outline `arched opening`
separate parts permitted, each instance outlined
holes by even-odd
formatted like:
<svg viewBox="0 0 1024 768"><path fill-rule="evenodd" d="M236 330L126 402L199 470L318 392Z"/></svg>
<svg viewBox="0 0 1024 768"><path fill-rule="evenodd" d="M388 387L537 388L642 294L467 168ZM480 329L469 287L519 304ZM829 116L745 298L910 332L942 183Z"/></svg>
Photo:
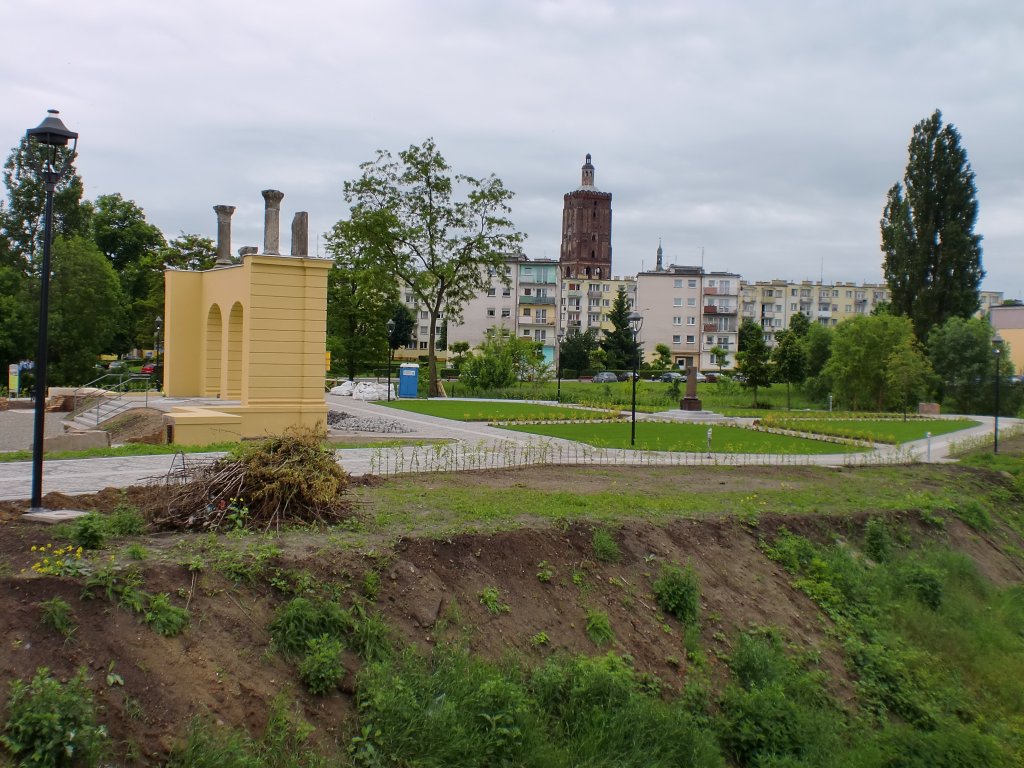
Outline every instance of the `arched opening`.
<svg viewBox="0 0 1024 768"><path fill-rule="evenodd" d="M208 311L205 344L205 369L203 395L207 397L215 397L220 395L220 384L222 368L222 336L223 336L221 311L217 304L213 304Z"/></svg>
<svg viewBox="0 0 1024 768"><path fill-rule="evenodd" d="M233 400L241 398L242 376L243 317L243 309L241 304L237 302L231 308L228 321L228 340L226 352L227 356L227 378L226 397Z"/></svg>

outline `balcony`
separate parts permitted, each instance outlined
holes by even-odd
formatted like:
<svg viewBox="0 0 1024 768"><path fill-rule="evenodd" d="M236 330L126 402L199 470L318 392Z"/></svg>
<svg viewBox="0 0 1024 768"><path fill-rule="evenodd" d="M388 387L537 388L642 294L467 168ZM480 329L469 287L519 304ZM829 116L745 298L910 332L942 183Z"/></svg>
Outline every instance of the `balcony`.
<svg viewBox="0 0 1024 768"><path fill-rule="evenodd" d="M520 304L529 305L555 305L555 298L546 296L519 296L518 300Z"/></svg>
<svg viewBox="0 0 1024 768"><path fill-rule="evenodd" d="M718 291L717 287L704 287L703 291L704 295L718 295Z"/></svg>
<svg viewBox="0 0 1024 768"><path fill-rule="evenodd" d="M714 332L718 330L717 324L713 323L703 323L703 332Z"/></svg>
<svg viewBox="0 0 1024 768"><path fill-rule="evenodd" d="M555 318L545 319L541 319L526 317L520 317L518 325L523 326L529 325L532 326L544 326L546 327L555 325Z"/></svg>
<svg viewBox="0 0 1024 768"><path fill-rule="evenodd" d="M707 315L716 314L718 313L718 307L713 305L708 305L703 307L703 313Z"/></svg>

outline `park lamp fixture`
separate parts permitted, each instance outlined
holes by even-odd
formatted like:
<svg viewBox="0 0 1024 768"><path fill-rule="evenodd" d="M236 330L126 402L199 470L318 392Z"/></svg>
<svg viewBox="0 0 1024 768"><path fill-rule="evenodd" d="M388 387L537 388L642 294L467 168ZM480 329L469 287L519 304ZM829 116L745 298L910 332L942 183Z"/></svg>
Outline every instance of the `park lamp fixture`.
<svg viewBox="0 0 1024 768"><path fill-rule="evenodd" d="M395 319L391 318L386 322L388 353L387 393L387 401L391 402L391 376L393 356L393 334L396 326Z"/></svg>
<svg viewBox="0 0 1024 768"><path fill-rule="evenodd" d="M51 109L40 125L26 131L26 152L30 158L33 139L43 150L35 170L44 186L45 199L43 257L40 272L40 290L38 344L35 364L33 449L32 470L31 511L41 511L43 448L47 387L48 335L48 308L52 235L53 229L53 197L57 186L76 154L78 134L68 129L60 119L58 111ZM70 145L70 151L64 153L62 161L58 149Z"/></svg>
<svg viewBox="0 0 1024 768"><path fill-rule="evenodd" d="M637 370L639 363L639 349L635 348L633 356L632 387L631 428L631 446L635 446L636 420L636 389L638 374ZM643 317L638 311L634 310L626 316L632 333L634 344L636 344L637 338L643 324Z"/></svg>
<svg viewBox="0 0 1024 768"><path fill-rule="evenodd" d="M997 331L992 340L993 354L995 362L995 372L994 391L995 397L994 420L994 440L993 453L998 453L999 422L1000 402L1000 391L1001 357L1004 341Z"/></svg>

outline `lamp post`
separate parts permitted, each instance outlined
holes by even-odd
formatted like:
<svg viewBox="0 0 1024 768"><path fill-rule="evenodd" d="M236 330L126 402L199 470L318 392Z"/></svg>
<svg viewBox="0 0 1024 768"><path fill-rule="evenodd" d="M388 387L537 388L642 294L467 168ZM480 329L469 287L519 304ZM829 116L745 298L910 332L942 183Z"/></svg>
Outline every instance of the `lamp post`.
<svg viewBox="0 0 1024 768"><path fill-rule="evenodd" d="M48 115L38 127L26 130L26 151L31 159L33 138L41 151L35 171L44 185L45 195L43 257L40 273L40 290L38 344L35 365L35 391L32 472L31 511L41 510L43 447L45 420L45 404L47 388L48 336L48 302L53 221L53 197L57 186L75 154L78 134L68 129L60 119L58 110L48 110ZM57 147L67 147L70 142L72 147L61 158Z"/></svg>
<svg viewBox="0 0 1024 768"><path fill-rule="evenodd" d="M561 347L565 334L563 330L559 330L556 335L557 344L556 353L557 357L556 362L557 388L556 395L556 402L560 404L561 402L560 396L561 378Z"/></svg>
<svg viewBox="0 0 1024 768"><path fill-rule="evenodd" d="M643 318L641 314L634 310L628 316L629 325L633 335L634 346L632 380L631 436L631 446L635 446L636 418L636 386L638 377L639 353L639 348L637 345L637 338L643 323Z"/></svg>
<svg viewBox="0 0 1024 768"><path fill-rule="evenodd" d="M387 401L390 402L391 398L391 374L393 349L392 344L392 337L396 325L393 318L387 321L386 325L387 333L388 355L387 391Z"/></svg>
<svg viewBox="0 0 1024 768"><path fill-rule="evenodd" d="M995 358L995 405L994 428L994 453L998 454L999 421L1000 401L1000 368L1001 354L1003 346L1003 339L997 332L992 341L994 360Z"/></svg>

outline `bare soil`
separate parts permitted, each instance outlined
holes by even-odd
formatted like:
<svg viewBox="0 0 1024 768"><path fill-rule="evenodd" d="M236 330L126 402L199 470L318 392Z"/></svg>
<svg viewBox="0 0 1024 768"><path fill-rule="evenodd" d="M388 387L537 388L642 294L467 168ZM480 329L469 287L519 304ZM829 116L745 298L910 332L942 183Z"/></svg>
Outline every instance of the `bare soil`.
<svg viewBox="0 0 1024 768"><path fill-rule="evenodd" d="M691 672L682 643L683 627L656 609L650 585L664 562L692 563L702 586L701 640L715 679L727 674L719 661L739 629L760 625L778 626L794 645L817 652L839 698L851 702L853 688L826 620L809 599L791 585L789 576L759 550L759 540L782 526L816 539L830 539L864 521L764 514L755 526L728 519L675 521L668 524L633 522L614 531L623 558L617 563L600 563L593 558L593 526L584 522L561 526L536 523L505 533L383 540L367 534L307 531L283 533L275 539L281 549L270 570L302 571L356 593L369 569L381 574L381 588L375 604L392 628L397 644L424 648L455 641L490 659L516 657L532 664L558 652L595 654L611 650L632 656L637 669L657 675L669 689L679 689ZM354 678L360 664L352 654L345 657L348 673L336 692L318 699L301 690L294 665L271 649L268 625L285 598L265 577L254 584L233 584L211 567L189 569L198 555L210 562L208 535L165 533L132 538L150 553L144 561L129 561L122 541L111 552L118 567L137 567L149 593L165 592L191 614L189 628L178 638L163 638L105 599L82 599L82 580L38 575L30 569L38 557L30 548L49 542L52 529L20 520L25 504L0 504L0 686L45 666L66 677L84 664L121 758L138 764L164 759L193 715L205 714L222 723L261 733L271 701L282 692L299 704L324 750L343 750L352 723ZM1024 569L992 540L952 520L942 535L1000 585L1024 580ZM527 470L462 474L459 480L529 492L529 488L574 489L574 472L563 467L534 467ZM160 488L132 488L124 492L112 489L87 497L45 496L44 507L110 510L125 499L146 511L161 503ZM671 469L610 468L602 471L603 482L628 496L652 481L680 482ZM41 601L57 596L71 604L78 627L69 641L41 625ZM607 612L616 640L610 647L596 648L585 632L587 608ZM761 470L729 475L729 485L754 490L770 480ZM478 599L487 587L496 587L509 612L491 616ZM261 536L216 536L216 546L243 550ZM685 476L694 493L723 479L696 471ZM936 535L910 512L903 518L916 538ZM774 484L785 471L797 483L804 469L771 469ZM105 678L112 665L125 684L107 685ZM537 578L542 561L554 572L548 583ZM530 639L540 631L550 642L538 648Z"/></svg>

